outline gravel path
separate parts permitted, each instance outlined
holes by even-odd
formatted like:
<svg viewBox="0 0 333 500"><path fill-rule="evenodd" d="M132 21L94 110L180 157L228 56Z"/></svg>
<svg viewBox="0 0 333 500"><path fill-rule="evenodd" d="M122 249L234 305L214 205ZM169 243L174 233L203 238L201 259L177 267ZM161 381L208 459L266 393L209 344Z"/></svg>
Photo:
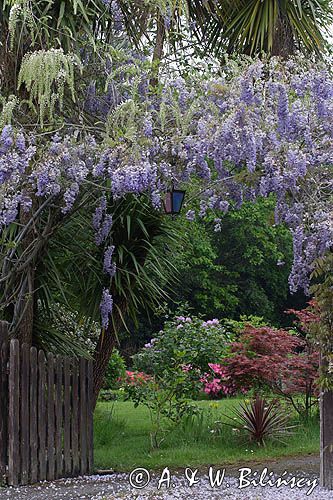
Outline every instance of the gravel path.
<svg viewBox="0 0 333 500"><path fill-rule="evenodd" d="M8 488L0 490L0 499L7 500L85 500L154 500L184 499L199 500L233 499L238 500L296 500L309 498L313 500L333 499L333 492L324 491L316 485L318 481L318 457L311 456L297 459L288 459L266 463L267 473L263 481L267 483L269 479L273 482L282 477L283 471L288 470L283 479L298 481L303 477L300 487L290 485L278 487L266 485L265 487L256 486L262 473L264 466L255 463L241 467L251 467L254 476L241 479L241 472L233 468L226 468L224 480L220 486L212 487L209 475L209 467L199 469L194 477L194 468L187 471L187 478L184 471L170 472L170 483L167 488L167 472L163 477L165 481L158 490L158 484L162 473L151 474L149 484L142 489L136 489L129 483L129 474L123 474L97 475L75 479L61 480L50 483L40 483L33 486L17 488ZM141 476L137 474L132 474L132 482L138 481L147 482L147 474L143 471ZM245 485L247 480L255 479L256 483L243 489L238 488L241 484ZM189 481L192 477L198 482L189 487ZM218 468L214 466L212 470L214 480ZM220 468L220 475L224 469ZM311 494L307 495L312 490Z"/></svg>

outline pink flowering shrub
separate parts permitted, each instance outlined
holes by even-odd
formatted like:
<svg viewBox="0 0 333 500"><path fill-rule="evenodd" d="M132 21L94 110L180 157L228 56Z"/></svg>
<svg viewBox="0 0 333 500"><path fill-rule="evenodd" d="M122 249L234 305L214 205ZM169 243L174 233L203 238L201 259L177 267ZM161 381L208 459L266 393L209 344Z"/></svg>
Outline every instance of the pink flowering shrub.
<svg viewBox="0 0 333 500"><path fill-rule="evenodd" d="M214 399L218 398L224 395L227 396L236 394L237 390L237 386L233 383L227 368L220 364L209 363L209 367L212 371L214 375L205 374L201 379L204 385L204 392Z"/></svg>
<svg viewBox="0 0 333 500"><path fill-rule="evenodd" d="M206 393L214 396L234 394L238 392L245 392L254 387L267 387L275 391L290 395L302 393L311 382L312 386L318 370L318 353L312 351L304 339L289 332L268 327L255 328L248 324L237 342L232 343L230 354L226 356L220 364L209 364L212 374L206 374L204 381Z"/></svg>
<svg viewBox="0 0 333 500"><path fill-rule="evenodd" d="M217 364L209 363L209 366L213 373L213 375L205 374L201 379L204 385L204 392L214 399L219 398L223 396L231 396L235 395L239 392L244 394L248 391L246 387L238 387L233 379L227 366L221 364Z"/></svg>
<svg viewBox="0 0 333 500"><path fill-rule="evenodd" d="M152 377L142 372L126 370L125 376L121 378L121 376L118 380L121 385L130 386L137 386L137 385L141 386L150 381L151 381Z"/></svg>

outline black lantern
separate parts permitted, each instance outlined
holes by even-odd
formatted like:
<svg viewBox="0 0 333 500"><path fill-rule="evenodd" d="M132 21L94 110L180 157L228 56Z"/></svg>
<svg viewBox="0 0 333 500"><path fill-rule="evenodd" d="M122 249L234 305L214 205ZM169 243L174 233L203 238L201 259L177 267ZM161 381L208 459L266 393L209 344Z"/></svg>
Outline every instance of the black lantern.
<svg viewBox="0 0 333 500"><path fill-rule="evenodd" d="M164 203L164 209L166 214L171 215L177 215L180 213L183 203L185 195L185 191L172 188L171 191L168 191L165 198Z"/></svg>

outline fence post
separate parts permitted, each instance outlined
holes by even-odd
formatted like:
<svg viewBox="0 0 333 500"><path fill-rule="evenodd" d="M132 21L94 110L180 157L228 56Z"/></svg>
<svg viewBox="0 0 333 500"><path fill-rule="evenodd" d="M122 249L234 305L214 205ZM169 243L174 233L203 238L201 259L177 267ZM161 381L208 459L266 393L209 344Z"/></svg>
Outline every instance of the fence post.
<svg viewBox="0 0 333 500"><path fill-rule="evenodd" d="M88 474L92 474L93 470L94 462L94 446L93 423L94 408L93 403L93 361L89 359L88 364L87 398L88 400Z"/></svg>
<svg viewBox="0 0 333 500"><path fill-rule="evenodd" d="M47 469L46 452L47 448L46 443L46 428L47 424L46 401L46 361L44 352L41 349L38 353L38 402L37 409L38 425L37 423L38 431L38 444L39 448L38 452L39 470L39 475L38 479L42 481L46 480L47 474Z"/></svg>
<svg viewBox="0 0 333 500"><path fill-rule="evenodd" d="M30 393L29 397L30 413L30 427L29 431L30 449L30 480L32 484L36 483L38 479L38 439L37 416L38 387L38 356L36 347L30 347Z"/></svg>
<svg viewBox="0 0 333 500"><path fill-rule="evenodd" d="M61 356L57 356L55 368L56 372L55 400L55 438L56 460L56 478L63 478L63 362Z"/></svg>
<svg viewBox="0 0 333 500"><path fill-rule="evenodd" d="M65 476L72 475L72 455L71 432L71 370L71 366L70 359L66 356L64 359L64 388L63 392L64 404L64 470Z"/></svg>
<svg viewBox="0 0 333 500"><path fill-rule="evenodd" d="M9 348L7 340L8 336L8 324L4 322L0 322L0 484L5 484L7 479L8 451L8 350Z"/></svg>
<svg viewBox="0 0 333 500"><path fill-rule="evenodd" d="M72 420L71 439L72 443L73 463L73 476L78 475L80 471L79 448L79 380L78 361L75 359L73 359L72 366L72 399L71 403L72 407Z"/></svg>
<svg viewBox="0 0 333 500"><path fill-rule="evenodd" d="M20 404L20 433L21 473L21 484L28 484L30 479L30 452L29 454L30 446L29 431L30 423L29 400L30 378L30 349L28 344L22 344L21 349L20 390L20 395L21 399Z"/></svg>
<svg viewBox="0 0 333 500"><path fill-rule="evenodd" d="M3 342L8 340L9 324L8 322L4 321L0 321L0 345Z"/></svg>
<svg viewBox="0 0 333 500"><path fill-rule="evenodd" d="M20 399L20 379L20 345L18 340L16 339L10 341L10 358L9 363L10 367L9 374L9 418L8 422L9 436L8 451L9 449L8 460L8 481L10 485L15 486L19 485L21 464L19 451L20 449L20 413L19 409Z"/></svg>
<svg viewBox="0 0 333 500"><path fill-rule="evenodd" d="M82 358L80 360L79 377L80 375L80 396L79 394L80 402L79 432L80 438L80 469L81 475L85 475L87 472L87 414L88 416L87 407L87 363L86 359Z"/></svg>
<svg viewBox="0 0 333 500"><path fill-rule="evenodd" d="M47 473L48 480L52 480L56 478L55 469L55 359L53 353L48 353L47 374L48 399L47 404L47 445L48 449L47 456L48 457L47 464L48 464Z"/></svg>
<svg viewBox="0 0 333 500"><path fill-rule="evenodd" d="M321 480L321 486L330 490L333 490L333 391L329 391L325 392L322 392L320 396L321 424L321 436L320 434L321 442L321 468L320 472Z"/></svg>
<svg viewBox="0 0 333 500"><path fill-rule="evenodd" d="M333 490L333 391L331 390L327 391L321 390L320 397L320 480L321 486L330 490ZM327 358L322 355L320 357L320 363L321 369L325 372L328 368L328 363Z"/></svg>

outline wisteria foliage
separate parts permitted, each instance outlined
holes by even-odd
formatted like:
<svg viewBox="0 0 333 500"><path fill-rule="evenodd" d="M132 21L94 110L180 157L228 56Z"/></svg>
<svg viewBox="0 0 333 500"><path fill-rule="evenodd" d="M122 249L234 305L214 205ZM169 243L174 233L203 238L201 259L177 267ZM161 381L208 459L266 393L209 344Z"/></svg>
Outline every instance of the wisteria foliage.
<svg viewBox="0 0 333 500"><path fill-rule="evenodd" d="M106 77L106 88L98 91L93 81L87 88L84 111L105 127L104 140L100 135L64 129L66 133L54 133L50 142L8 125L3 128L0 139L0 227L3 234L8 226L16 222L21 208L29 213L33 204L43 207L55 202L62 214L70 214L90 184L100 189L100 200L92 222L96 233L96 245L107 243L112 223L112 214L108 213L105 198L106 191L116 199L130 193L149 193L153 206L159 209L165 191L172 185L185 186L197 178L199 206L188 204L188 218L203 217L211 209L221 211L221 218L230 209L240 207L244 200L254 201L259 196L276 198L275 223L287 223L293 235L294 261L290 277L290 287L293 292L302 287L307 293L313 261L333 245L332 195L333 191L333 82L329 69L314 67L304 61L293 60L283 63L276 58L265 64L258 60L241 67L236 66L219 77L197 75L187 79L166 80L154 93L149 89L147 72L141 59L134 55L120 71L110 64ZM104 259L104 270L112 278L116 271L112 260L113 246L110 240ZM108 325L107 314L112 308L112 297L104 290L102 305L103 327Z"/></svg>

